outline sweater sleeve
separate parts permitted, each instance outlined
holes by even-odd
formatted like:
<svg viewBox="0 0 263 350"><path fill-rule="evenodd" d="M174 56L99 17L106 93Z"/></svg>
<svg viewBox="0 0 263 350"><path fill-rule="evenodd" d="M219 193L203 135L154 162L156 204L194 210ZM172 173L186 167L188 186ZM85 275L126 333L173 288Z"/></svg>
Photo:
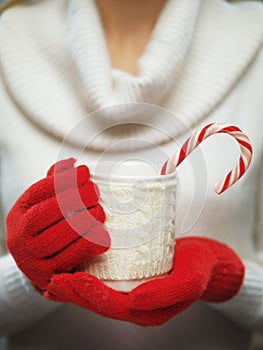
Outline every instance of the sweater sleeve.
<svg viewBox="0 0 263 350"><path fill-rule="evenodd" d="M3 335L8 335L24 329L54 310L58 308L61 304L47 300L35 291L22 272L20 271L11 255L6 253L5 244L5 222L4 217L11 203L4 203L3 197L1 189L9 185L3 182L3 165L5 157L2 148L0 150L0 337ZM3 118L2 113L0 116L0 137L2 134L4 129L2 124ZM6 200L11 202L14 198L9 198ZM2 142L2 136L0 140Z"/></svg>
<svg viewBox="0 0 263 350"><path fill-rule="evenodd" d="M0 257L0 335L7 335L24 329L54 310L62 304L53 302L46 299L36 292L23 274L18 268L12 256L8 254Z"/></svg>
<svg viewBox="0 0 263 350"><path fill-rule="evenodd" d="M50 301L41 296L38 292L36 292L22 272L20 271L11 255L6 253L5 244L5 222L4 217L7 210L1 201L0 210L0 337L3 335L7 335L22 330L57 308L61 304ZM0 189L2 189L5 184L3 184L3 170L1 166L3 166L4 160L3 152L0 152ZM0 198L2 201L3 199L2 192Z"/></svg>
<svg viewBox="0 0 263 350"><path fill-rule="evenodd" d="M248 258L243 257L243 262L245 266L245 274L243 283L241 288L234 298L228 301L221 303L208 303L213 307L225 314L238 324L243 327L249 330L263 334L263 157L262 155L261 163L261 167L259 175L257 206L257 212L255 216L256 219L254 232L250 235L252 240L253 238L255 250L253 255Z"/></svg>
<svg viewBox="0 0 263 350"><path fill-rule="evenodd" d="M245 275L242 287L235 297L226 302L220 303L209 303L209 305L228 316L231 319L239 325L244 328L254 332L258 332L263 334L263 266L260 264L250 260L243 260L245 267Z"/></svg>

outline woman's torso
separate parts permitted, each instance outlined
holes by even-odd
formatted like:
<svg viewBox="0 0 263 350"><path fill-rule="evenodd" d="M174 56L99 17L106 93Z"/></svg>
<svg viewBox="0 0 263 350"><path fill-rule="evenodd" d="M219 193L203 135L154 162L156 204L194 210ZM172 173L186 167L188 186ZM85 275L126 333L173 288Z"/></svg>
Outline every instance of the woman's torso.
<svg viewBox="0 0 263 350"><path fill-rule="evenodd" d="M237 159L239 151L233 140L225 136L217 136L207 141L191 158L191 162L183 164L178 171L180 182L180 197L178 214L176 220L177 237L183 234L207 236L226 242L242 256L247 258L256 256L254 241L258 242L260 248L260 224L254 219L258 217L258 196L261 170L262 148L261 129L262 99L259 92L263 85L260 74L263 59L258 55L252 67L246 70L246 65L240 70L241 80L236 76L223 91L217 89L219 105L210 106L209 113L203 109L202 116L195 123L194 130L210 122L219 121L236 124L249 134L254 147L254 161L249 172L237 185L220 197L214 193L213 186L233 165ZM166 349L177 347L189 349L248 349L250 334L204 303L197 303L185 312L161 327L143 328L127 323L106 319L72 305L64 305L31 327L9 338L10 349L22 348L45 349L75 348L80 349L92 347L99 349L106 347L134 349L139 347L154 350L162 346ZM29 185L44 176L49 166L60 158L74 156L87 164L99 158L104 151L75 146L72 140L76 141L76 134L71 138L64 132L65 139L56 133L59 124L63 130L63 115L60 115L60 121L52 129L52 119L64 107L58 103L57 97L66 81L61 80L58 87L52 78L46 82L43 74L39 85L50 86L54 95L48 98L50 106L44 104L49 91L42 90L39 100L32 100L31 116L26 113L30 104L30 94L34 95L34 91L26 90L22 93L25 81L21 69L21 75L15 77L19 80L6 81L4 77L0 92L3 97L3 117L0 124L4 134L1 140L1 195L5 214L19 194L23 192ZM180 145L186 139L186 134L181 134L172 142L160 143L155 140L153 146L147 149L126 150L123 155L148 158L161 166L165 156L170 155L175 151L177 141ZM184 102L179 113L172 121L187 125L184 120L184 108L187 104L188 95L185 91ZM198 99L194 97L194 88L189 97L189 109L185 112L190 113L193 105L193 115L198 105ZM38 105L41 112L46 111L47 119L44 128L40 118L32 118ZM106 152L106 158L118 159L123 153ZM7 68L5 58L5 50L2 57L2 69ZM32 55L32 61L27 63L32 67L38 58ZM179 102L183 90L174 99ZM72 95L76 95L81 94L81 90L75 90ZM255 49L248 62L256 57ZM12 71L8 69L4 72L12 75ZM76 114L80 114L80 109L76 109ZM142 132L139 137L145 138ZM26 80L30 82L30 75Z"/></svg>

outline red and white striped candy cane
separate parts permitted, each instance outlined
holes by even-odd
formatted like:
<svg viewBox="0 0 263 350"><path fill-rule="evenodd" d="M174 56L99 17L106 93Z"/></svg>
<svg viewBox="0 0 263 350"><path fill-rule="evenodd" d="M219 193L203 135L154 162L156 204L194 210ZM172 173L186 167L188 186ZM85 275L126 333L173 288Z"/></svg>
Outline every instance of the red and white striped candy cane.
<svg viewBox="0 0 263 350"><path fill-rule="evenodd" d="M164 164L161 171L161 174L168 174L174 172L176 168L198 145L204 140L210 136L219 133L225 133L234 137L239 144L241 152L239 160L234 169L229 172L224 179L219 182L215 185L215 190L219 195L235 183L245 172L249 166L251 162L252 154L252 147L249 138L236 126L231 125L223 123L211 123L206 126L202 129L196 132L190 137L186 141L180 149L168 160Z"/></svg>

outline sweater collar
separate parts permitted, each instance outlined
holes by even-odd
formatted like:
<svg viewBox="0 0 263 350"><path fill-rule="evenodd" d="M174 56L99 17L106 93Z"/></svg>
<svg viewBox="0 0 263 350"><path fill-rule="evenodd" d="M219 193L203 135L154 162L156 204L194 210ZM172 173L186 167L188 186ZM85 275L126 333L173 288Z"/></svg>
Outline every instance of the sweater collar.
<svg viewBox="0 0 263 350"><path fill-rule="evenodd" d="M145 51L138 62L139 73L136 77L124 72L111 69L109 58L97 8L94 1L66 0L59 2L52 0L47 0L31 6L18 6L6 11L3 15L0 34L1 45L0 60L4 81L11 97L26 116L45 131L61 139L65 137L84 116L99 109L96 118L88 118L88 124L82 124L81 132L72 132L67 140L81 147L86 147L87 138L98 131L98 126L118 120L124 123L138 120L146 125L149 117L147 111L141 109L141 105L127 102L139 102L148 103L166 108L184 121L184 125L192 126L203 120L228 93L245 71L257 53L261 45L263 28L261 18L257 18L257 8L247 5L231 5L219 0L168 0L159 17ZM135 142L128 143L130 148L144 147L146 142L138 143L138 138L144 138L145 134L153 142L162 142L168 139L166 134L140 127L135 124L125 129L125 133L103 133L89 143L90 148L103 149L125 137L137 138ZM182 124L174 123L169 130L172 137L176 137L185 131ZM120 104L117 108L102 109L103 107ZM48 16L49 27L45 24ZM127 149L128 142L122 147Z"/></svg>
<svg viewBox="0 0 263 350"><path fill-rule="evenodd" d="M92 110L116 104L121 104L129 102L139 102L160 104L176 80L184 62L185 55L190 45L200 5L200 0L167 0L159 16L143 54L138 61L138 75L134 76L116 69L112 69L98 9L95 0L86 1L80 0L72 0L69 4L67 21L70 41L69 49L82 79L86 98ZM125 114L116 110L109 117L125 120Z"/></svg>

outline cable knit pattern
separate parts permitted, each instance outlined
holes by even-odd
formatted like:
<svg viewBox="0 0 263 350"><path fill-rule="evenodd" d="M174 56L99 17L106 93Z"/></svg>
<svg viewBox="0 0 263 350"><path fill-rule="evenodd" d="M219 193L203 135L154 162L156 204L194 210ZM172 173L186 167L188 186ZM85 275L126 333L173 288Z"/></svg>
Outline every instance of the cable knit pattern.
<svg viewBox="0 0 263 350"><path fill-rule="evenodd" d="M172 267L175 234L176 190L177 180L175 174L171 175L144 177L126 177L128 176L111 177L109 181L99 177L93 178L99 187L101 195L100 201L105 211L106 216L105 227L109 231L111 238L111 248L105 253L101 255L90 259L82 269L104 280L124 280L143 279L167 273Z"/></svg>
<svg viewBox="0 0 263 350"><path fill-rule="evenodd" d="M148 140L153 144L168 141L168 135L175 137L179 145L185 138L185 126L201 127L208 122L220 121L236 123L250 135L255 151L255 156L251 171L238 185L219 198L208 190L205 205L190 233L217 239L230 244L241 257L247 257L245 281L242 289L234 299L221 305L221 311L247 329L262 330L263 316L262 255L262 213L257 201L262 194L258 185L260 174L262 147L262 55L257 55L262 46L263 18L262 5L253 1L231 4L221 0L167 0L163 15L157 23L149 44L138 63L139 73L137 77L110 67L97 11L93 1L57 0L38 0L15 6L4 12L0 22L0 58L1 80L0 89L1 111L1 147L14 166L11 170L1 158L1 175L6 181L1 181L1 198L5 208L27 187L42 176L48 168L57 158L61 141L67 136L67 156L79 155L76 145L83 149L102 125L111 126L118 120L123 123L133 121L133 125L122 125L100 135L91 142L85 150L86 163L97 160L97 154L89 149L102 150L123 139L129 140L121 145L117 151L141 149L137 155L144 156L145 144L139 139ZM67 305L69 311L60 316L55 313L38 328L31 329L25 336L20 335L18 347L23 343L26 348L52 348L44 345L52 326L55 343L68 348L76 347L76 339L98 334L98 323L106 332L104 337L96 337L96 341L106 340L114 346L113 332L119 340L120 331L139 340L138 345L156 349L161 346L155 330L130 332L120 324L104 323L103 319L96 320ZM41 301L35 291L25 287L27 282L10 257L1 257L0 274L0 334L9 333L22 328L47 314L54 303ZM170 339L182 348L188 348L187 340L196 339L195 348L245 349L246 334L214 313L195 315L195 306L188 313L161 330L163 347L169 347L166 341ZM232 151L226 140L222 147L212 142L202 145L205 154L209 186L232 165ZM74 134L68 134L82 119L97 108L125 101L145 103L131 113L115 114L116 109L112 107L108 112L93 114ZM193 183L188 169L182 166L178 172L182 189L182 209L176 219L178 227L192 199ZM147 103L169 109L171 119L167 122L167 113L154 113ZM164 93L159 73L167 71L166 82L171 88ZM85 77L88 59L93 64L89 81ZM167 154L174 152L174 144L167 143ZM210 336L206 339L195 335L204 333L207 329ZM157 128L146 128L142 124L154 123ZM259 256L262 262L253 265L251 261ZM257 237L255 233L255 221L259 221ZM156 131L159 125L167 134ZM60 333L53 325L61 324ZM185 339L181 347L180 336ZM115 345L125 347L127 343ZM156 162L163 162L157 157ZM72 327L76 322L79 327Z"/></svg>
<svg viewBox="0 0 263 350"><path fill-rule="evenodd" d="M31 6L18 6L3 13L0 35L1 44L0 59L5 83L13 98L24 114L42 128L60 139L68 135L68 141L80 147L86 146L90 149L102 150L121 140L130 139L130 142L118 143L118 150L146 148L145 140L156 143L168 141L170 136L177 137L206 117L225 96L255 56L262 42L263 26L260 15L251 4L243 4L242 11L228 9L231 5L219 0L167 0L152 32L150 40L138 62L138 77L111 67L110 61L97 7L94 0L87 1L77 0L45 0ZM148 103L162 107L171 112L171 120L166 127L163 120L168 118L159 110L152 116L153 110L147 107ZM68 134L82 119L88 116L87 120L74 133ZM47 29L46 20L48 16L51 29ZM231 27L231 35L227 34Z"/></svg>

